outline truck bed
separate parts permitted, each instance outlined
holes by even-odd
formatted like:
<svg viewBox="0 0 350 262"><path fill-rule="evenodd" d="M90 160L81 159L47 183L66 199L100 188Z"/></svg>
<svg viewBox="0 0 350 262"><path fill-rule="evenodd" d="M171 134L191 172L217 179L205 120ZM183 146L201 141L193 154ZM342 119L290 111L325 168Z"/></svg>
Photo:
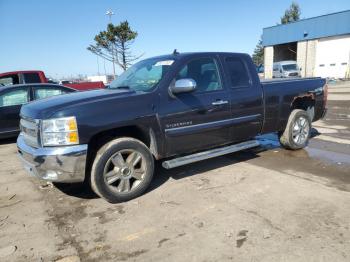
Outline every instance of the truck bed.
<svg viewBox="0 0 350 262"><path fill-rule="evenodd" d="M289 78L285 79L281 79L263 80L261 81L263 92L265 107L265 118L262 133L267 133L285 129L290 113L293 109L293 105L298 98L310 98L310 107L314 108L312 120L315 121L322 117L324 105L324 96L323 91L316 91L319 90L326 85L326 80L321 78Z"/></svg>

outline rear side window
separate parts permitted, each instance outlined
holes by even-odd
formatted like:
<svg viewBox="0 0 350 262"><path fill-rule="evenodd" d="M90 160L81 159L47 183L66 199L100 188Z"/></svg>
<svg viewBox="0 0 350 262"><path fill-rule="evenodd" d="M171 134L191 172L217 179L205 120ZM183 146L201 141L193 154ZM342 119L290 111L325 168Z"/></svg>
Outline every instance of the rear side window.
<svg viewBox="0 0 350 262"><path fill-rule="evenodd" d="M1 95L0 96L0 107L10 106L21 105L26 103L29 102L28 95L28 89L26 88L24 89L18 89L9 91Z"/></svg>
<svg viewBox="0 0 350 262"><path fill-rule="evenodd" d="M12 85L19 84L19 79L18 75L14 74L15 75L9 75L1 77L0 78L0 86Z"/></svg>
<svg viewBox="0 0 350 262"><path fill-rule="evenodd" d="M246 67L244 63L241 59L233 57L229 57L225 59L225 60L232 88L250 87L250 78Z"/></svg>
<svg viewBox="0 0 350 262"><path fill-rule="evenodd" d="M41 81L41 80L38 73L25 73L24 75L25 83L40 83Z"/></svg>
<svg viewBox="0 0 350 262"><path fill-rule="evenodd" d="M64 94L68 92L61 90L63 89L57 88L48 88L42 87L44 88L35 88L34 93L35 100L40 99L46 98L49 97Z"/></svg>

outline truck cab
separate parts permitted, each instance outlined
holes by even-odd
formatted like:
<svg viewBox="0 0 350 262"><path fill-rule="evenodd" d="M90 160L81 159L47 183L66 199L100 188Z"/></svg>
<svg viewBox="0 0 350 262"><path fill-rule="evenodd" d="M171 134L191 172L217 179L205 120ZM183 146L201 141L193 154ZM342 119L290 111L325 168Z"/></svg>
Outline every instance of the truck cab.
<svg viewBox="0 0 350 262"><path fill-rule="evenodd" d="M0 86L16 85L21 84L28 84L47 83L50 81L46 77L43 71L35 70L28 70L26 71L18 71L2 73L0 75ZM78 90L82 91L96 89L102 89L106 87L102 81L87 82L89 81L73 83L69 81L61 81L60 84Z"/></svg>
<svg viewBox="0 0 350 262"><path fill-rule="evenodd" d="M17 71L2 73L0 75L0 86L14 85L21 84L42 83L48 83L48 81L43 71L35 70L29 70L25 71Z"/></svg>

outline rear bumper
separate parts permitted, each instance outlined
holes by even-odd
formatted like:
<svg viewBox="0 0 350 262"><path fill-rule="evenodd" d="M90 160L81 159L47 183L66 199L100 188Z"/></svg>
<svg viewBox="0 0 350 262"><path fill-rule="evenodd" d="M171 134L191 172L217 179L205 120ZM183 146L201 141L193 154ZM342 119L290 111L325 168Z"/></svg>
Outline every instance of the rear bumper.
<svg viewBox="0 0 350 262"><path fill-rule="evenodd" d="M56 147L34 148L25 144L22 134L18 136L17 143L18 153L23 163L24 167L29 174L43 180L55 182L65 182L70 183L79 182L83 182L85 178L85 171L87 151L88 145L83 145Z"/></svg>

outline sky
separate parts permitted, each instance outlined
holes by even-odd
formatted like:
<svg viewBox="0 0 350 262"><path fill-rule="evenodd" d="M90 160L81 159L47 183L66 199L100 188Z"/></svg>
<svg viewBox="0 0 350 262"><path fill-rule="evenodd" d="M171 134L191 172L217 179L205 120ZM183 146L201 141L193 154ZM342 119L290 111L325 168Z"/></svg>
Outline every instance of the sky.
<svg viewBox="0 0 350 262"><path fill-rule="evenodd" d="M110 9L116 14L111 18L114 25L127 19L132 29L139 33L131 49L135 55L143 54L143 58L170 53L176 48L180 52L207 51L219 51L252 53L262 33L262 28L276 25L292 1L280 0L249 0L191 0L77 0L0 0L0 72L19 70L43 70L48 76L58 79L64 77L75 76L79 74L90 75L105 74L104 66L107 73L112 73L112 67L110 62L99 59L86 49L93 41L94 36L106 28L109 19L105 12ZM322 1L318 0L301 0L297 1L301 8L301 19L350 9L350 0L344 0Z"/></svg>

